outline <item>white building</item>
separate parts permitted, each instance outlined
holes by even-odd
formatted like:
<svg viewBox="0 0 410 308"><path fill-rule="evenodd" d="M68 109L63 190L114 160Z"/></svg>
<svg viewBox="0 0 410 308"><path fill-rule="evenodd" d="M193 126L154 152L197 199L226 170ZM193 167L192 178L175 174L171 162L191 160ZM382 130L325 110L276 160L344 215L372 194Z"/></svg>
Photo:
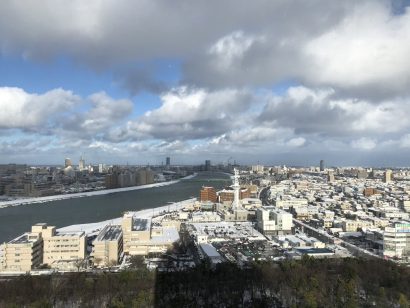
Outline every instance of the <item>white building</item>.
<svg viewBox="0 0 410 308"><path fill-rule="evenodd" d="M97 237L93 242L93 250L91 254L94 258L94 264L98 266L106 266L118 264L123 251L123 239L122 230L121 226L117 225L106 225L100 232Z"/></svg>
<svg viewBox="0 0 410 308"><path fill-rule="evenodd" d="M257 221L257 226L260 231L264 234L273 235L277 235L290 234L292 227L292 215L289 213L274 207L264 207L257 209L256 213Z"/></svg>
<svg viewBox="0 0 410 308"><path fill-rule="evenodd" d="M410 222L405 222L403 223L397 223L392 227L386 227L383 234L383 255L386 257L395 258L402 258L410 256Z"/></svg>

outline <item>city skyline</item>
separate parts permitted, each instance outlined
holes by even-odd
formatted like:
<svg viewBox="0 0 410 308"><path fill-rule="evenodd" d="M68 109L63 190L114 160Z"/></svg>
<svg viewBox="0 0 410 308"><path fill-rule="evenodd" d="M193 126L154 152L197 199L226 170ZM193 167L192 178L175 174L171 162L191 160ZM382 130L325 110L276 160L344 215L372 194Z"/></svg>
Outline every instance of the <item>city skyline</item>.
<svg viewBox="0 0 410 308"><path fill-rule="evenodd" d="M241 164L287 165L316 166L322 158L328 166L410 166L410 121L404 116L410 109L410 39L410 1L401 0L329 1L271 1L211 3L177 1L172 6L162 1L119 1L114 4L101 1L77 1L65 2L42 0L35 3L19 3L4 1L0 5L0 72L0 163L59 164L66 156L77 162L82 152L87 162L115 164L159 164L170 156L172 164L202 164L208 159L214 163L237 162Z"/></svg>

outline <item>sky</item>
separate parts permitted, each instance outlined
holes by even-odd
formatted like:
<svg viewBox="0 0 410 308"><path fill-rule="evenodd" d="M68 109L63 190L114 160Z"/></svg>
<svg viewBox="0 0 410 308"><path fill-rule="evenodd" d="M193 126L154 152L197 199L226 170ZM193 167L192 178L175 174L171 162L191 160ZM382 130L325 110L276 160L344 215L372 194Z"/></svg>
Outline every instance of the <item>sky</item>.
<svg viewBox="0 0 410 308"><path fill-rule="evenodd" d="M83 155L87 163L128 164L161 164L168 155L174 164L198 164L209 158L213 163L237 162L242 164L289 165L318 165L321 158L329 165L352 166L410 166L410 1L404 0L253 0L197 0L115 0L41 0L31 1L1 0L0 5L0 163L61 164L67 156L75 162Z"/></svg>

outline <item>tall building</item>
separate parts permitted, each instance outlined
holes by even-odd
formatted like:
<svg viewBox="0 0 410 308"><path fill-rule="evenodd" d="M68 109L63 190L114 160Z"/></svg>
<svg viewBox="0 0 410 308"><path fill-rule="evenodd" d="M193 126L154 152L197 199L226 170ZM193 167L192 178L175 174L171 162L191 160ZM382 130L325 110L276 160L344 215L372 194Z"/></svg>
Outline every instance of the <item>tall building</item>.
<svg viewBox="0 0 410 308"><path fill-rule="evenodd" d="M234 169L233 184L231 187L232 187L234 191L234 199L232 204L232 208L235 209L239 209L241 208L240 199L240 187L241 189L239 182L239 173L237 169L236 168Z"/></svg>
<svg viewBox="0 0 410 308"><path fill-rule="evenodd" d="M166 167L170 167L171 163L170 161L170 157L166 157Z"/></svg>
<svg viewBox="0 0 410 308"><path fill-rule="evenodd" d="M205 160L205 171L210 171L211 169L211 161L209 160Z"/></svg>
<svg viewBox="0 0 410 308"><path fill-rule="evenodd" d="M214 187L209 187L203 186L200 192L200 201L204 201L217 202L217 198L216 191Z"/></svg>
<svg viewBox="0 0 410 308"><path fill-rule="evenodd" d="M325 164L324 160L320 160L320 171L324 171L325 169Z"/></svg>
<svg viewBox="0 0 410 308"><path fill-rule="evenodd" d="M333 171L329 171L328 174L328 182L330 183L335 181L335 176Z"/></svg>
<svg viewBox="0 0 410 308"><path fill-rule="evenodd" d="M79 161L79 170L81 171L85 170L85 161L81 155L81 157Z"/></svg>
<svg viewBox="0 0 410 308"><path fill-rule="evenodd" d="M392 181L392 170L388 169L386 171L385 169L384 176L384 183L387 183Z"/></svg>
<svg viewBox="0 0 410 308"><path fill-rule="evenodd" d="M65 168L72 166L72 163L70 158L65 158Z"/></svg>

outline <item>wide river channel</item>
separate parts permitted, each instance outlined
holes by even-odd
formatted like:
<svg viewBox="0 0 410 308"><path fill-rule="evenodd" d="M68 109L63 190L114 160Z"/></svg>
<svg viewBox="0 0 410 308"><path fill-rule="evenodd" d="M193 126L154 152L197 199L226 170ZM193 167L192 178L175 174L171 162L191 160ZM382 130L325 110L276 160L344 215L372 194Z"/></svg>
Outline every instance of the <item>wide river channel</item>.
<svg viewBox="0 0 410 308"><path fill-rule="evenodd" d="M192 179L182 180L178 183L167 186L152 188L87 197L78 198L15 206L15 207L0 208L0 243L11 240L21 234L30 230L32 225L41 222L58 227L62 227L70 225L97 222L121 216L123 212L130 210L139 210L158 207L165 205L169 202L181 201L193 197L197 197L202 186L212 186L219 189L227 185L230 185L231 181L228 175L221 173L202 172Z"/></svg>

